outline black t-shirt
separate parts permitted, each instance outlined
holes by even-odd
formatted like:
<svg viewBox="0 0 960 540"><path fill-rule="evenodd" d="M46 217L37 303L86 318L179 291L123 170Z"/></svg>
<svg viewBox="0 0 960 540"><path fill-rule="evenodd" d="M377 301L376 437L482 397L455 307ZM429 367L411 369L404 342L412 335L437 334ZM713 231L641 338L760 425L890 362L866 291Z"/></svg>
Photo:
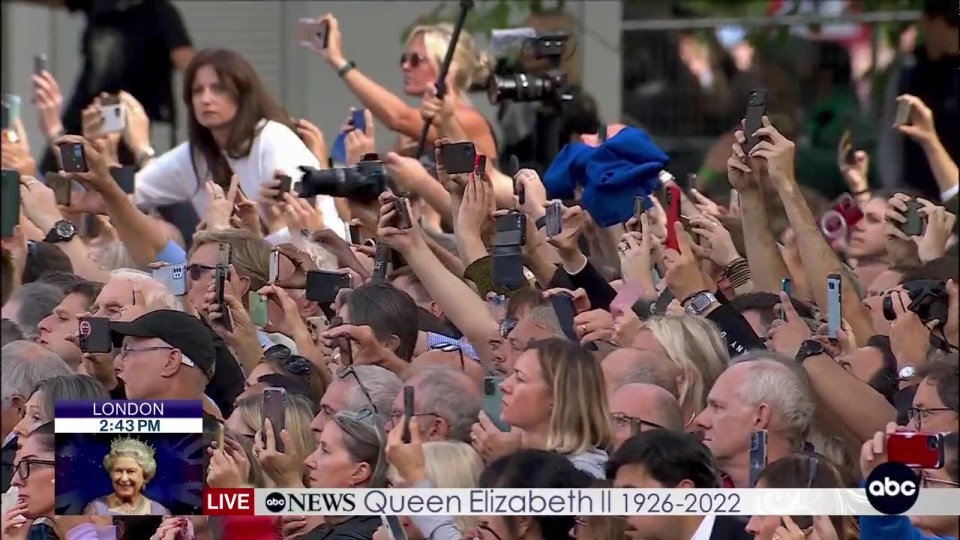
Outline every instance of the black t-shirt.
<svg viewBox="0 0 960 540"><path fill-rule="evenodd" d="M178 10L167 0L65 0L69 10L83 12L87 18L87 25L82 37L83 66L72 97L64 112L64 126L68 132L75 133L80 131L80 112L101 92L127 91L139 100L153 121L172 122L175 117L172 88L172 51L192 44Z"/></svg>

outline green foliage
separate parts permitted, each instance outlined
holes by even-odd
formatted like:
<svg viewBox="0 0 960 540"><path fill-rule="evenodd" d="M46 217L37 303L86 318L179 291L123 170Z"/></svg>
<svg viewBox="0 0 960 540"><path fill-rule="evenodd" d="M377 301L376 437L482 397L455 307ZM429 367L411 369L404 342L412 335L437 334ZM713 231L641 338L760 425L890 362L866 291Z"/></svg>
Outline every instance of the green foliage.
<svg viewBox="0 0 960 540"><path fill-rule="evenodd" d="M565 4L565 0L474 0L474 6L467 18L465 30L476 36L482 35L488 36L493 29L509 27L512 21L532 14L563 11ZM420 25L454 21L459 11L459 2L452 0L447 0L439 3L427 13L420 17L404 30L401 36L401 42L405 42L411 30L416 26Z"/></svg>

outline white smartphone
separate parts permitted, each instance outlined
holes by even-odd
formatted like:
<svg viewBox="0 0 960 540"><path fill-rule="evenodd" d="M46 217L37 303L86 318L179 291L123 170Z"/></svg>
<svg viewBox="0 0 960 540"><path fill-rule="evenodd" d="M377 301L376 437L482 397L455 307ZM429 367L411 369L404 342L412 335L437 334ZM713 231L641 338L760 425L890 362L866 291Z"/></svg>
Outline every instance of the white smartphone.
<svg viewBox="0 0 960 540"><path fill-rule="evenodd" d="M110 95L101 100L101 115L103 120L101 133L111 133L123 131L125 128L125 110L118 95Z"/></svg>
<svg viewBox="0 0 960 540"><path fill-rule="evenodd" d="M279 271L279 250L273 249L270 254L269 265L268 283L273 284L275 283L278 277Z"/></svg>
<svg viewBox="0 0 960 540"><path fill-rule="evenodd" d="M186 273L184 263L177 265L165 266L153 270L153 278L162 283L176 296L182 296L186 294Z"/></svg>

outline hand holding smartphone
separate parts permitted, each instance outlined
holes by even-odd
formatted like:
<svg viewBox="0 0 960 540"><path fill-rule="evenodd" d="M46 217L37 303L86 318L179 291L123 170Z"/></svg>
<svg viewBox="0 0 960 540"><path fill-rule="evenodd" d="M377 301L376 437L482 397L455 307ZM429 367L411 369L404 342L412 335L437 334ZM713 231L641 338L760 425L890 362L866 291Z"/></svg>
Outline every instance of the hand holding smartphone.
<svg viewBox="0 0 960 540"><path fill-rule="evenodd" d="M745 142L742 146L743 151L748 154L759 141L754 135L757 130L763 127L762 118L766 115L768 91L764 88L759 88L750 91L747 108L744 119L744 128Z"/></svg>
<svg viewBox="0 0 960 540"><path fill-rule="evenodd" d="M113 345L110 327L110 319L103 317L83 317L78 322L78 337L79 347L82 353L99 354L111 353L113 350Z"/></svg>
<svg viewBox="0 0 960 540"><path fill-rule="evenodd" d="M318 52L327 50L329 43L329 22L326 20L320 20L305 18L298 21L298 36L300 44L305 47L309 48Z"/></svg>
<svg viewBox="0 0 960 540"><path fill-rule="evenodd" d="M830 274L827 279L828 305L827 321L828 323L828 337L832 339L837 339L838 333L842 325L842 313L841 308L842 304L841 293L841 276L838 274Z"/></svg>
<svg viewBox="0 0 960 540"><path fill-rule="evenodd" d="M545 232L547 237L550 238L557 236L562 232L562 219L563 205L561 201L556 201L547 206L545 217Z"/></svg>
<svg viewBox="0 0 960 540"><path fill-rule="evenodd" d="M912 432L899 432L888 435L887 448L888 461L900 463L912 468L933 469L939 469L944 466L945 458L943 443L944 443L944 435L940 433Z"/></svg>
<svg viewBox="0 0 960 540"><path fill-rule="evenodd" d="M87 164L84 147L82 143L68 142L64 142L59 145L59 152L62 169L66 172L81 173L90 172Z"/></svg>
<svg viewBox="0 0 960 540"><path fill-rule="evenodd" d="M908 236L922 236L925 228L924 220L919 211L922 206L916 199L911 199L905 203L907 208L904 214L906 221L902 223L898 223L898 227Z"/></svg>
<svg viewBox="0 0 960 540"><path fill-rule="evenodd" d="M273 433L276 451L284 453L284 445L281 436L281 431L285 429L285 400L286 390L281 387L269 387L264 389L262 394L261 421L261 436L266 438L266 429L265 431L266 420L270 420ZM265 443L266 439L261 439Z"/></svg>
<svg viewBox="0 0 960 540"><path fill-rule="evenodd" d="M448 174L466 174L474 171L477 163L477 154L475 146L472 142L467 141L444 145L440 149L440 155L444 171Z"/></svg>
<svg viewBox="0 0 960 540"><path fill-rule="evenodd" d="M681 220L680 210L681 206L681 196L679 187L674 183L665 186L665 194L666 202L664 209L666 213L667 221L666 225L667 231L667 237L665 243L665 247L679 252L679 241L676 233L675 224Z"/></svg>

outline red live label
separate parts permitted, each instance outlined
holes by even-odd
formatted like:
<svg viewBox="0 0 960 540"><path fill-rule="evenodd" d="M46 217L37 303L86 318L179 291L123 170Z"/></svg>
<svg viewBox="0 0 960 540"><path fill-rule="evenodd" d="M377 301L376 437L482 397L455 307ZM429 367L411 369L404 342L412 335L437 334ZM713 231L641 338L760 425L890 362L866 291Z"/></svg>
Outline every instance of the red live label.
<svg viewBox="0 0 960 540"><path fill-rule="evenodd" d="M255 501L253 488L208 488L203 491L203 514L208 515L222 515L227 516L231 515L248 516L254 515L254 507Z"/></svg>

